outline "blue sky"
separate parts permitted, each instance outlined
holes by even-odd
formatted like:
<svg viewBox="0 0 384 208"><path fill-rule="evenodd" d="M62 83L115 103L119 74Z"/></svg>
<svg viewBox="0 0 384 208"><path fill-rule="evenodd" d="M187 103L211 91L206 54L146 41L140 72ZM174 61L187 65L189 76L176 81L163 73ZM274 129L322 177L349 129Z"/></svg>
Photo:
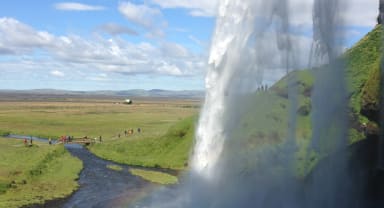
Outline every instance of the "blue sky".
<svg viewBox="0 0 384 208"><path fill-rule="evenodd" d="M198 90L203 90L211 37L214 30L217 4L219 0L116 0L87 0L75 1L41 0L35 1L13 0L1 3L0 12L0 89L32 89L49 88L75 90L110 90L143 89ZM377 0L352 0L350 8L344 14L347 23L345 47L348 47L359 39L367 32L374 27L378 4ZM304 31L311 27L311 0L292 0L291 10L294 11L292 25ZM310 39L310 32L292 34L299 38ZM271 83L279 78L280 74L268 78Z"/></svg>

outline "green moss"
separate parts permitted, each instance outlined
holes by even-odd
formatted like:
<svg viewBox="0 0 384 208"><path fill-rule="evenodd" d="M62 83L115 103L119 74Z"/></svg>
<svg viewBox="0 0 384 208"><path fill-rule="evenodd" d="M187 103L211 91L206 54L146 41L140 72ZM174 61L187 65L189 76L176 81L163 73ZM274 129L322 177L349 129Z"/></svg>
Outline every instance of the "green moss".
<svg viewBox="0 0 384 208"><path fill-rule="evenodd" d="M376 63L375 67L371 70L368 76L368 78L363 88L362 93L362 104L363 106L372 105L373 108L379 109L380 83L380 64L379 59Z"/></svg>
<svg viewBox="0 0 384 208"><path fill-rule="evenodd" d="M347 51L344 56L347 64L347 70L346 72L347 76L348 86L350 97L350 106L354 114L355 114L359 117L363 116L360 114L361 108L361 98L367 93L371 94L373 92L372 89L363 90L363 89L367 82L371 79L370 76L378 67L380 62L381 56L380 50L382 38L382 26L377 26L374 30L369 33L352 48ZM374 87L370 85L369 88Z"/></svg>

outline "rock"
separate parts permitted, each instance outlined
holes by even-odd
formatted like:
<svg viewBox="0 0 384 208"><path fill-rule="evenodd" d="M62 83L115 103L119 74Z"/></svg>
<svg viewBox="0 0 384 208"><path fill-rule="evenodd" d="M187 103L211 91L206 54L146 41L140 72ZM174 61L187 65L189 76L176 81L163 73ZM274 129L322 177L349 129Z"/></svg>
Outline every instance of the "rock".
<svg viewBox="0 0 384 208"><path fill-rule="evenodd" d="M380 0L379 7L379 13L378 17L377 21L378 19L378 24L382 24L382 23L384 19L384 0Z"/></svg>

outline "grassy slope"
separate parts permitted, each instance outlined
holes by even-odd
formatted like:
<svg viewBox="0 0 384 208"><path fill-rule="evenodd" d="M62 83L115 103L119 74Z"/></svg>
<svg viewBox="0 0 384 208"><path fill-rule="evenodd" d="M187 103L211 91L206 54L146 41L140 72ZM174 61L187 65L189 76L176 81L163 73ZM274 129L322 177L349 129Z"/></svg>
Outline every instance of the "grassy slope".
<svg viewBox="0 0 384 208"><path fill-rule="evenodd" d="M78 185L76 181L78 174L82 168L82 164L80 160L74 158L65 150L63 146L50 146L36 142L33 147L25 147L22 140L13 140L0 138L0 207L18 207L30 204L41 204L46 200L50 200L67 196L77 189Z"/></svg>
<svg viewBox="0 0 384 208"><path fill-rule="evenodd" d="M193 141L194 128L194 124L197 118L194 116L177 123L176 125L171 127L166 134L160 137L136 137L128 139L117 140L94 145L90 147L90 150L97 155L104 158L126 164L128 164L149 167L158 167L176 169L184 169L187 165L188 158Z"/></svg>
<svg viewBox="0 0 384 208"><path fill-rule="evenodd" d="M361 104L362 100L361 99L363 95L367 94L371 94L373 89L364 89L368 82L366 81L374 81L373 77L368 76L380 68L380 50L382 38L382 28L383 27L379 26L369 33L352 48L345 53L344 57L347 61L348 68L347 69L347 74L349 82L349 88L351 95L350 105L354 114L356 114L362 121L367 119L360 117ZM377 98L374 94L373 99Z"/></svg>
<svg viewBox="0 0 384 208"><path fill-rule="evenodd" d="M269 93L258 93L254 95L252 104L244 118L238 137L245 136L245 141L248 147L257 148L266 144L283 144L287 137L289 104L287 84L289 79L295 78L297 87L299 92L298 99L296 135L297 151L296 157L297 161L295 170L298 175L305 175L316 163L318 159L316 154L312 152L307 152L307 147L311 138L311 100L310 93L313 87L314 78L311 70L305 70L292 73L282 79L274 85ZM378 103L378 97L379 65L380 61L381 27L377 27L343 55L347 67L346 71L347 87L350 98L349 103L350 122L349 141L353 143L364 138L363 134L360 127L363 122L369 121L361 112L363 102Z"/></svg>

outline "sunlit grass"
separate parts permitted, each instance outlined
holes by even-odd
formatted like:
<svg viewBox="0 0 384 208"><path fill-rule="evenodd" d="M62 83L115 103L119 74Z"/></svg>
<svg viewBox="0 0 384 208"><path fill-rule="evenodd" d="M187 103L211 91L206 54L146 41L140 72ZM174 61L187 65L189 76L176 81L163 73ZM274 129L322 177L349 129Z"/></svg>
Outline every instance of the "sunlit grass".
<svg viewBox="0 0 384 208"><path fill-rule="evenodd" d="M31 135L54 139L64 135L79 137L99 138L100 135L104 141L119 139L118 135L125 137L124 131L132 128L136 134L137 128L141 128L146 137L158 137L164 134L172 124L186 117L196 113L198 109L184 107L191 105L198 105L200 102L193 101L173 100L169 101L165 100L149 100L137 101L132 105L127 105L115 104L115 101L92 102L92 100L86 102L82 101L64 102L2 102L0 105L0 132L10 132L14 134Z"/></svg>
<svg viewBox="0 0 384 208"><path fill-rule="evenodd" d="M122 171L123 169L124 168L118 165L115 165L111 164L106 166L108 167L106 168L117 171Z"/></svg>
<svg viewBox="0 0 384 208"><path fill-rule="evenodd" d="M186 169L190 152L193 144L194 128L196 120L195 115L177 123L168 130L164 135L157 137L146 137L142 135L131 138L117 140L96 144L89 147L92 152L101 157L110 160L116 161L120 163L148 167L158 167L176 169Z"/></svg>
<svg viewBox="0 0 384 208"><path fill-rule="evenodd" d="M46 144L35 142L33 147L24 146L23 141L0 138L0 207L18 207L30 204L41 204L45 201L59 198L63 198L69 195L79 187L76 180L82 167L81 161L73 157L65 150L63 146L50 146Z"/></svg>
<svg viewBox="0 0 384 208"><path fill-rule="evenodd" d="M156 171L152 171L139 169L130 169L130 172L134 175L141 177L146 180L151 181L151 182L160 184L165 185L175 184L178 183L178 178L174 176L164 173Z"/></svg>

